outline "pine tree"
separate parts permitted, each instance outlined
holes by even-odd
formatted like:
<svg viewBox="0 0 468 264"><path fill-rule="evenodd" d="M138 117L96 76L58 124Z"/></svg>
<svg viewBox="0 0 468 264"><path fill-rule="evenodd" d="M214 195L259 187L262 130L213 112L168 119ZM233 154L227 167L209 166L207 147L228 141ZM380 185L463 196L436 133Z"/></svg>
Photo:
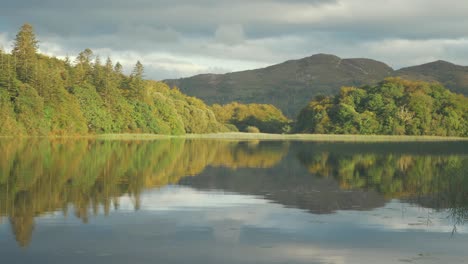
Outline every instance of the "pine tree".
<svg viewBox="0 0 468 264"><path fill-rule="evenodd" d="M112 60L108 57L104 66L104 71L103 76L104 74L104 80L102 86L101 88L100 86L100 91L106 103L108 102L107 98L109 97L111 88L112 89L114 89L116 79L114 75L113 66Z"/></svg>
<svg viewBox="0 0 468 264"><path fill-rule="evenodd" d="M16 61L16 66L17 76L19 80L30 83L33 81L35 65L37 58L36 54L38 49L38 41L37 41L34 33L33 28L30 24L24 24L16 36L12 53Z"/></svg>
<svg viewBox="0 0 468 264"><path fill-rule="evenodd" d="M71 63L70 58L67 54L64 60L64 63L67 68L70 68L71 67Z"/></svg>
<svg viewBox="0 0 468 264"><path fill-rule="evenodd" d="M81 52L80 52L75 61L76 65L73 72L73 82L76 84L80 84L84 82L89 79L90 79L92 72L92 67L91 63L93 55L93 53L91 49L88 48Z"/></svg>
<svg viewBox="0 0 468 264"><path fill-rule="evenodd" d="M17 88L15 84L16 74L14 67L13 62L12 56L5 53L0 48L0 88L3 88L7 90L10 94L13 97L17 96Z"/></svg>
<svg viewBox="0 0 468 264"><path fill-rule="evenodd" d="M140 81L143 80L144 68L140 61L137 61L137 62L133 70L131 75L132 77L133 78Z"/></svg>
<svg viewBox="0 0 468 264"><path fill-rule="evenodd" d="M130 76L130 89L133 97L134 96L140 97L143 93L143 84L144 84L143 80L144 68L140 61L137 61L137 62Z"/></svg>
<svg viewBox="0 0 468 264"><path fill-rule="evenodd" d="M123 73L123 66L119 63L121 62L117 62L114 68L114 70L117 74L122 75Z"/></svg>
<svg viewBox="0 0 468 264"><path fill-rule="evenodd" d="M94 84L97 90L102 90L105 85L105 74L103 68L101 64L101 60L99 56L96 56L95 62L93 66L93 78Z"/></svg>
<svg viewBox="0 0 468 264"><path fill-rule="evenodd" d="M4 54L3 48L0 48L0 88L7 88L9 85L9 67L7 63L7 56L8 55Z"/></svg>

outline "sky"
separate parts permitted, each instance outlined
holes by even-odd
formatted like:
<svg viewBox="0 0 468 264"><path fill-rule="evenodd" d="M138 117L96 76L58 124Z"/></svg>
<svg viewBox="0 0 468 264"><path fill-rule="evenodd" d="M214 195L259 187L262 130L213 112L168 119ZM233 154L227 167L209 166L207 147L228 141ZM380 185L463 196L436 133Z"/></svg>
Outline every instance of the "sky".
<svg viewBox="0 0 468 264"><path fill-rule="evenodd" d="M297 59L320 53L334 54L343 58L365 57L382 61L396 69L437 60L444 60L468 66L468 1L464 0L238 0L67 0L0 0L0 46L8 51L20 26L27 22L33 25L40 43L40 52L61 58L68 56L73 57L86 48L90 48L103 58L110 56L114 62L120 61L128 72L139 59L145 67L146 77L156 79L180 78L202 73L222 73L263 67L292 59Z"/></svg>

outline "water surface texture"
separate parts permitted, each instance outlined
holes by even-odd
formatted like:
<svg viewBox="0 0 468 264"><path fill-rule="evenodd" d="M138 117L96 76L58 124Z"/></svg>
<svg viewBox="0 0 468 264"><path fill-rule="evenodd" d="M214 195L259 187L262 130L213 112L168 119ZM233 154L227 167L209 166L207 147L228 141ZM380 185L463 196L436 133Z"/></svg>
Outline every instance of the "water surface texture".
<svg viewBox="0 0 468 264"><path fill-rule="evenodd" d="M0 147L0 263L9 263L284 263L468 263L468 142L398 143L324 143L312 142L200 140L175 139L148 141L52 140L13 140L1 139Z"/></svg>

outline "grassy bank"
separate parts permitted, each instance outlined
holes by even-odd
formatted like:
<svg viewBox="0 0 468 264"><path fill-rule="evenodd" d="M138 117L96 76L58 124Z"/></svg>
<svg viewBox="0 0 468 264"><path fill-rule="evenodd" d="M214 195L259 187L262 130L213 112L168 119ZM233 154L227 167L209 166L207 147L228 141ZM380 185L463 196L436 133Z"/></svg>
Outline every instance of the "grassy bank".
<svg viewBox="0 0 468 264"><path fill-rule="evenodd" d="M141 134L134 134L130 133L126 134L107 134L72 136L50 136L52 137L22 136L18 138L38 138L61 139L88 139L111 140L154 140L180 138L185 139L207 139L230 140L277 140L300 141L317 141L340 142L424 142L463 141L468 141L468 137L451 137L429 136L406 136L384 135L346 135L324 134L277 134L255 133L233 132L229 133L197 134L175 135ZM17 138L19 137L0 136L0 138Z"/></svg>
<svg viewBox="0 0 468 264"><path fill-rule="evenodd" d="M211 139L234 140L286 140L309 141L320 141L353 142L413 142L420 141L424 142L431 141L468 141L468 138L454 137L424 136L404 136L382 135L331 135L309 134L276 134L254 133L248 133L235 132L231 133L201 134L190 134L179 136L156 135L148 134L109 134L94 136L99 139L118 140L145 140L162 139L175 138L198 139Z"/></svg>

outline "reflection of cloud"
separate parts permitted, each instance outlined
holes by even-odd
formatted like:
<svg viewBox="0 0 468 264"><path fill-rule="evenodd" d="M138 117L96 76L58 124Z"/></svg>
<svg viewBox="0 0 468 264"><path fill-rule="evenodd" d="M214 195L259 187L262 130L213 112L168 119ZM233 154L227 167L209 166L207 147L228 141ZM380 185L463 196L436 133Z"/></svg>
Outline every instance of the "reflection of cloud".
<svg viewBox="0 0 468 264"><path fill-rule="evenodd" d="M266 204L266 201L252 196L234 194L218 192L201 192L191 188L183 187L170 186L159 189L146 192L141 196L141 209L149 211L186 210L197 210L211 208L221 208L241 206ZM133 210L132 198L125 196L120 199L120 209L125 210Z"/></svg>
<svg viewBox="0 0 468 264"><path fill-rule="evenodd" d="M346 259L345 255L349 255L349 253L344 250L337 250L322 248L314 246L309 246L305 244L293 244L291 243L289 244L278 245L275 249L275 255L279 256L297 259L305 262L313 260L317 261L320 263L328 263L339 264L348 263L349 259Z"/></svg>
<svg viewBox="0 0 468 264"><path fill-rule="evenodd" d="M388 203L384 208L380 208L371 212L367 212L366 214L359 216L359 221L364 225L380 229L395 231L418 231L431 232L450 233L453 227L447 212L438 212L433 209L425 208L401 203L395 200L395 201ZM468 228L465 226L461 226L456 228L459 233L468 233Z"/></svg>
<svg viewBox="0 0 468 264"><path fill-rule="evenodd" d="M445 212L437 212L432 209L423 208L393 201L380 208L370 211L339 211L334 214L314 215L297 209L287 208L277 204L272 204L267 200L260 197L215 191L200 191L187 187L172 186L145 192L141 198L141 210L152 211L197 211L204 212L202 217L197 219L187 219L189 225L203 225L207 222L214 223L220 223L226 221L236 226L218 227L227 230L231 228L238 229L242 226L247 227L274 229L292 232L303 229L310 225L310 221L315 222L359 226L359 228L393 231L420 231L442 233L451 233L453 226ZM126 196L121 198L120 210L133 210L133 199ZM458 233L468 233L468 229L463 226L457 227ZM285 209L290 214L284 214Z"/></svg>
<svg viewBox="0 0 468 264"><path fill-rule="evenodd" d="M135 251L142 256L155 262L192 263L222 263L226 264L253 263L336 263L383 264L407 261L426 263L464 263L466 232L462 232L454 239L450 237L450 233L442 230L451 226L443 220L444 213L433 213L433 224L423 229L407 228L408 224L427 214L428 210L393 201L382 208L371 211L339 211L335 214L317 215L271 203L258 197L213 191L200 191L185 187L170 186L165 188L151 190L141 194L142 210L134 215L128 214L127 210L132 210L133 206L131 198L121 197L121 207L124 212L112 212L109 217L92 219L88 225L71 225L64 229L60 225L69 225L74 219L63 219L60 215L39 217L37 223L42 232L37 233L38 244L53 248L59 252L79 248L84 251L93 252L106 249L119 257L115 263L126 259L122 257L135 257ZM48 232L57 227L57 233L69 235L73 238L63 244ZM112 235L104 236L95 230L112 230ZM133 248L129 252L129 244ZM447 234L440 234L441 230Z"/></svg>

